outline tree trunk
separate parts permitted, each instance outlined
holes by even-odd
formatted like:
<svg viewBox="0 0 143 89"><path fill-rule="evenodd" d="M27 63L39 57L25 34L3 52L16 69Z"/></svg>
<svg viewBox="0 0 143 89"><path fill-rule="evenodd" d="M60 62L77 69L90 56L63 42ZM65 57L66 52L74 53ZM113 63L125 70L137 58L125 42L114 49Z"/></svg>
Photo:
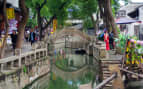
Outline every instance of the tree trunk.
<svg viewBox="0 0 143 89"><path fill-rule="evenodd" d="M114 35L114 37L118 38L117 26L116 26L112 12L111 4L110 0L98 0L99 7L101 16L103 19L105 27L109 30L107 31L111 31L109 32L113 31Z"/></svg>
<svg viewBox="0 0 143 89"><path fill-rule="evenodd" d="M114 18L112 11L111 5L111 1L110 0L106 0L107 4L106 2L107 6L106 9L107 7L108 16L110 23L110 25L114 34L114 37L118 38L117 26L116 26Z"/></svg>
<svg viewBox="0 0 143 89"><path fill-rule="evenodd" d="M16 48L21 48L23 43L24 36L24 32L27 21L29 16L29 12L28 9L25 4L25 0L19 0L19 6L21 10L22 19L21 20L19 23L18 30L18 36L16 46Z"/></svg>
<svg viewBox="0 0 143 89"><path fill-rule="evenodd" d="M43 32L42 25L42 19L40 14L40 10L41 10L39 6L37 9L37 13L38 15L37 16L38 20L37 18L38 22L38 28L40 32L40 42L42 39L42 30Z"/></svg>
<svg viewBox="0 0 143 89"><path fill-rule="evenodd" d="M5 29L6 31L4 39L2 46L2 48L0 50L0 59L3 58L5 51L6 42L8 35L9 30L9 26L7 17L6 8L6 4L7 0L3 0L3 12L5 24Z"/></svg>
<svg viewBox="0 0 143 89"><path fill-rule="evenodd" d="M97 28L96 21L95 23L94 16L92 15L90 15L93 25L95 31L95 35L96 37L96 32Z"/></svg>
<svg viewBox="0 0 143 89"><path fill-rule="evenodd" d="M96 31L100 30L99 29L99 11L97 11L96 18L97 18L95 22L96 24L96 28L97 30Z"/></svg>

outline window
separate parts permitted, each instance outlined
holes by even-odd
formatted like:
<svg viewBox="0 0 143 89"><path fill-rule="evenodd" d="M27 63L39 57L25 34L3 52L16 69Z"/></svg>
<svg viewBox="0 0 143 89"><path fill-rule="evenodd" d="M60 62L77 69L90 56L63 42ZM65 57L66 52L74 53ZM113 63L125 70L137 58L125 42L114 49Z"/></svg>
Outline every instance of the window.
<svg viewBox="0 0 143 89"><path fill-rule="evenodd" d="M122 10L123 11L119 11L119 17L123 17L126 16L126 11Z"/></svg>

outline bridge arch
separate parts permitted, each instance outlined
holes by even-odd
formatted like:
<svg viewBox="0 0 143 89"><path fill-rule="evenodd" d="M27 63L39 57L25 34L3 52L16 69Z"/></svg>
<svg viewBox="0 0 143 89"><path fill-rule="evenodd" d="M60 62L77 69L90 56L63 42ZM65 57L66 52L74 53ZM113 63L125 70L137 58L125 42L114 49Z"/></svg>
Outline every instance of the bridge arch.
<svg viewBox="0 0 143 89"><path fill-rule="evenodd" d="M89 42L91 39L88 35L83 32L80 31L80 30L72 28L66 28L60 31L55 34L54 33L53 40L54 42L59 39L63 38L67 36L71 36L72 37L77 36L83 41Z"/></svg>

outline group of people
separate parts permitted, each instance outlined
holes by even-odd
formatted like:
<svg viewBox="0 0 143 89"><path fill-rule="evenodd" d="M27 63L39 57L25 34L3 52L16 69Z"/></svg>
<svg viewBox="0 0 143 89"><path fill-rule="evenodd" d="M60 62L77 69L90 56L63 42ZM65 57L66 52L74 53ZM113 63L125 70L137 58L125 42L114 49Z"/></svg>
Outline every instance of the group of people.
<svg viewBox="0 0 143 89"><path fill-rule="evenodd" d="M115 46L114 43L113 33L108 33L107 29L104 33L104 41L106 44L106 50L114 49Z"/></svg>
<svg viewBox="0 0 143 89"><path fill-rule="evenodd" d="M31 42L31 47L33 45L36 39L36 35L33 28L32 30L31 28L29 35L27 34L26 33L25 38L27 42ZM17 41L18 34L17 34L16 30L13 30L12 33L11 35L10 33L12 45L13 50L15 50Z"/></svg>

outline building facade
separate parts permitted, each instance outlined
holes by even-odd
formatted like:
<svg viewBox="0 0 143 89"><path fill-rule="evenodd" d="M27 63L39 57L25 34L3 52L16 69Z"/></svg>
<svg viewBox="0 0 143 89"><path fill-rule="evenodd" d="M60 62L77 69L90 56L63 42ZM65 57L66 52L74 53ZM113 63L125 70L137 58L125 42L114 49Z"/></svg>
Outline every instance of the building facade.
<svg viewBox="0 0 143 89"><path fill-rule="evenodd" d="M129 3L128 5L121 7L117 13L116 17L118 18L116 19L122 19L120 18L124 19L123 22L124 23L119 24L119 26L122 32L124 32L124 33L129 35L130 36L136 36L141 40L143 40L143 34L142 36L143 29L142 31L143 27L143 24L141 23L143 20L143 3L131 3L133 2Z"/></svg>

